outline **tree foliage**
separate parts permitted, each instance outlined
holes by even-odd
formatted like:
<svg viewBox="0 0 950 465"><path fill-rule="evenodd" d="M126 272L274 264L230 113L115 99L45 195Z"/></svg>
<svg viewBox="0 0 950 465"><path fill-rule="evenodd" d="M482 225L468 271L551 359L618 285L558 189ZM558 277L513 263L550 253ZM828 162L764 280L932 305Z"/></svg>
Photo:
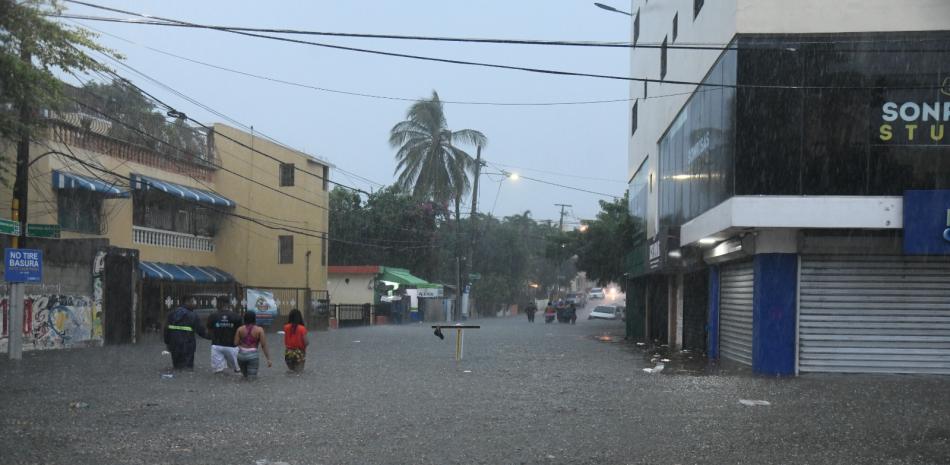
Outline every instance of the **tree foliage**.
<svg viewBox="0 0 950 465"><path fill-rule="evenodd" d="M600 201L601 210L597 215L595 220L589 221L585 232L572 232L571 246L578 257L576 264L578 269L585 272L588 278L597 282L601 285L606 285L611 282L623 282L624 259L633 251L636 225L628 210L628 193L622 198L610 202Z"/></svg>
<svg viewBox="0 0 950 465"><path fill-rule="evenodd" d="M96 51L119 57L115 52L102 46L95 42L96 35L84 29L74 28L50 19L47 15L60 13L64 9L57 0L0 0L0 139L17 141L23 134L32 135L42 124L42 120L24 124L20 116L19 108L54 109L61 107L63 83L53 74L58 71L69 74L106 69L87 54L88 51ZM9 163L0 163L0 182L7 183L6 176L9 171ZM23 60L27 56L31 57L29 61Z"/></svg>

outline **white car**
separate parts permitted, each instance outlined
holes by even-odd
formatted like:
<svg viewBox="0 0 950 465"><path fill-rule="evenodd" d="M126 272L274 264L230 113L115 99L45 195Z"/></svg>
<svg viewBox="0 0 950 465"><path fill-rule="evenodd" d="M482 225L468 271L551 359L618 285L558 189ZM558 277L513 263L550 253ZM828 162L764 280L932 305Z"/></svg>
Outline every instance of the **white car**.
<svg viewBox="0 0 950 465"><path fill-rule="evenodd" d="M589 298L590 300L601 299L601 300L605 299L605 293L603 288L592 288L589 294Z"/></svg>
<svg viewBox="0 0 950 465"><path fill-rule="evenodd" d="M588 317L589 320L595 319L599 319L614 320L618 319L618 314L616 306L598 306L593 309Z"/></svg>

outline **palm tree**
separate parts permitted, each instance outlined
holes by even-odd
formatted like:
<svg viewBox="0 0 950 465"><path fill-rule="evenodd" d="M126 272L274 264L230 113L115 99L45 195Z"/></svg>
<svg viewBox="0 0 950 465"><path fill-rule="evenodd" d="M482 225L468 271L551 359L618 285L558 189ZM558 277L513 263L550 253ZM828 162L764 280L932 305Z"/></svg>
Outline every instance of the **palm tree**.
<svg viewBox="0 0 950 465"><path fill-rule="evenodd" d="M405 120L396 124L391 131L389 140L392 147L397 148L396 159L397 186L413 193L415 197L430 199L444 205L450 200L455 201L456 219L459 215L461 199L470 189L469 173L474 169L474 160L459 145L485 146L487 139L480 131L468 129L453 131L447 128L443 104L434 90L431 98L417 101L409 109Z"/></svg>
<svg viewBox="0 0 950 465"><path fill-rule="evenodd" d="M396 124L391 130L389 142L393 148L398 148L396 155L397 165L395 171L398 175L396 185L406 191L411 191L415 197L430 199L442 205L454 200L456 227L456 279L458 302L461 303L461 283L462 269L461 265L460 212L461 199L468 192L470 185L469 173L474 171L476 161L458 145L472 145L483 148L488 139L479 131L468 129L453 131L447 127L443 104L434 90L431 98L418 100L408 110L405 120Z"/></svg>

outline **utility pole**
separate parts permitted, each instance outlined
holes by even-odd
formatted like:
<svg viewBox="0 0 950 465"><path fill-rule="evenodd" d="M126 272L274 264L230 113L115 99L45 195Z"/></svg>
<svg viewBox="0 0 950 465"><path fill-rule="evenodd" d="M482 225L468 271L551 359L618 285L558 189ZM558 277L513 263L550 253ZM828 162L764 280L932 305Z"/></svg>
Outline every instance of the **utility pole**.
<svg viewBox="0 0 950 465"><path fill-rule="evenodd" d="M476 160L472 196L472 202L470 219L471 223L471 242L469 250L468 267L470 273L474 272L474 254L476 246L478 230L477 229L477 217L478 191L481 165L482 167L481 154L481 145L477 145Z"/></svg>
<svg viewBox="0 0 950 465"><path fill-rule="evenodd" d="M12 238L11 244L14 249L24 246L28 213L29 159L31 120L30 95L23 95L19 104L20 128L20 139L17 146L17 155L12 205L12 220L20 222L20 234ZM20 360L22 356L24 297L23 283L10 283L10 300L8 352L10 360ZM28 66L32 66L32 57L27 45L21 43L20 59Z"/></svg>
<svg viewBox="0 0 950 465"><path fill-rule="evenodd" d="M560 206L561 208L560 213L559 228L559 232L563 232L563 222L565 214L565 208L568 207L572 207L572 205L566 204L553 204L556 206Z"/></svg>

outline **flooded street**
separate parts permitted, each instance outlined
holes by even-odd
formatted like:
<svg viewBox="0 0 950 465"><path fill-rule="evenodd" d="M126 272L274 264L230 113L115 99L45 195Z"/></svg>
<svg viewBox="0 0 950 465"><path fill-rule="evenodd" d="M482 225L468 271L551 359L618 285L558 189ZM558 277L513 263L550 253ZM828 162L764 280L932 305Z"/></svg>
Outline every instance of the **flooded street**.
<svg viewBox="0 0 950 465"><path fill-rule="evenodd" d="M842 375L774 379L727 373L695 375L677 369L676 359L660 374L646 373L652 353L622 341L622 321L588 321L584 312L576 325L528 323L524 316L474 321L483 327L466 332L464 361L454 361L454 332L448 330L444 341L434 337L428 325L382 326L310 333L314 344L304 374L288 375L280 358L253 383L242 382L239 375L211 375L207 341L199 341L195 372L161 378L170 363L157 339L138 345L67 351L28 352L18 367L7 360L0 361L0 418L0 448L6 464L102 464L205 463L254 464L262 460L292 464L457 463L946 463L950 458L950 380L945 377ZM280 339L271 335L272 353L281 353ZM766 401L769 405L744 405L741 400Z"/></svg>

